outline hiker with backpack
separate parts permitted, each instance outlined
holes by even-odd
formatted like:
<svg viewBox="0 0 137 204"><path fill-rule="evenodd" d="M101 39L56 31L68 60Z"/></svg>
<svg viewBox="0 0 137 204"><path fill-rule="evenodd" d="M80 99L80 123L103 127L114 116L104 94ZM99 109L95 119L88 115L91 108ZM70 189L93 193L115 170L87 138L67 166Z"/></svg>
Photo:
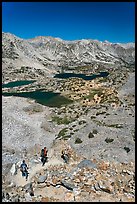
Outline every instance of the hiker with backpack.
<svg viewBox="0 0 137 204"><path fill-rule="evenodd" d="M20 167L20 171L22 172L22 177L25 177L26 179L27 182L28 174L29 174L27 168L28 170L27 163L26 165L25 161L24 159Z"/></svg>
<svg viewBox="0 0 137 204"><path fill-rule="evenodd" d="M45 148L41 150L41 158L42 166L44 166L44 165L47 160L47 153L48 151L46 147L43 147Z"/></svg>
<svg viewBox="0 0 137 204"><path fill-rule="evenodd" d="M62 160L63 159L65 163L68 163L69 161L69 156L65 150L62 150L61 155Z"/></svg>

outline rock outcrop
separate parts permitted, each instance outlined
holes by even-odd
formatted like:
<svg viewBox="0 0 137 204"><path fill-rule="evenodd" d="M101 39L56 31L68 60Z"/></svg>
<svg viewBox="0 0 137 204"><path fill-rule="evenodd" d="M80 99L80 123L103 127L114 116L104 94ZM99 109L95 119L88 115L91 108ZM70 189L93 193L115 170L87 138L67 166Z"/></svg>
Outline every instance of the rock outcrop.
<svg viewBox="0 0 137 204"><path fill-rule="evenodd" d="M44 167L40 164L40 160L38 164L32 167L30 162L32 158L28 161L30 171L28 183L27 181L21 182L21 172L18 171L18 175L14 175L7 180L12 183L14 182L14 186L10 184L7 186L3 184L5 187L2 198L3 202L23 202L32 201L34 202L41 201L51 202L56 201L60 202L65 201L69 202L73 201L77 202L88 201L93 201L97 202L101 201L126 202L135 202L135 166L133 162L125 163L110 162L103 160L87 160L80 156L77 161L73 159L75 152L72 150L71 158L68 164L63 163L56 158L56 160L52 158L46 163ZM67 144L66 142L66 147L71 150ZM60 143L59 147L62 148L62 144Z"/></svg>

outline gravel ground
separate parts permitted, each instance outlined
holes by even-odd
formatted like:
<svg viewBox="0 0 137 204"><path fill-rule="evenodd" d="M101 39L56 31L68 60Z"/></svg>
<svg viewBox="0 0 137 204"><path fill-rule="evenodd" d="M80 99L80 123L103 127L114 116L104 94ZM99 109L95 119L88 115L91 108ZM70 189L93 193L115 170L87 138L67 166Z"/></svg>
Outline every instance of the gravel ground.
<svg viewBox="0 0 137 204"><path fill-rule="evenodd" d="M107 111L107 115L100 115L96 116L96 121L92 121L90 117L94 115L99 110L91 109L86 116L81 116L79 120L85 119L87 124L79 125L77 120L71 124L67 125L57 125L50 122L52 112L52 108L50 108L42 105L43 111L32 113L23 110L28 107L36 103L35 102L24 98L14 97L6 97L2 96L2 159L3 165L15 162L18 158L22 158L21 152L25 149L29 150L33 148L37 143L40 147L47 146L48 149L52 144L54 139L61 129L65 127L69 128L75 124L77 125L76 129L78 129L68 141L71 146L76 150L76 152L88 158L104 158L108 160L114 160L122 162L125 161L125 162L135 160L135 143L133 140L133 136L135 128L135 106L131 106L126 109L127 102L122 98L126 95L135 93L135 75L133 72L123 87L119 91L119 96L124 102L123 106L116 108L109 107ZM94 129L97 129L98 133L94 135L94 138L88 138L88 134ZM117 124L122 124L123 128L119 128L109 127L106 125ZM75 144L75 140L77 137L81 138L83 142L80 144ZM106 143L105 140L107 137L115 140L111 143ZM41 128L41 123L46 123L47 129ZM107 124L105 125L98 125L97 123L98 121ZM131 150L127 153L124 148L125 147L131 148L129 149Z"/></svg>
<svg viewBox="0 0 137 204"><path fill-rule="evenodd" d="M108 114L101 114L97 116L96 115L97 111L96 109L91 109L85 117L81 116L80 120L84 119L87 123L83 125L79 131L75 133L73 137L69 141L70 145L76 150L76 152L84 156L89 159L95 158L100 159L105 159L111 161L126 162L135 161L135 142L133 136L135 133L135 105L129 106L127 101L125 100L125 96L132 95L132 101L134 104L135 98L135 74L131 72L127 81L118 92L119 94L119 98L123 101L123 105L119 107L113 108L109 106L106 112ZM89 133L93 131L94 128L99 132L92 138L88 138ZM108 126L114 124L120 124L123 128L108 127ZM106 143L105 140L107 137L115 140L110 143ZM78 144L74 144L77 137L81 139L82 143ZM91 116L96 116L95 121L91 120ZM125 151L125 148L129 148L131 150L129 152ZM103 109L99 109L100 112L105 111Z"/></svg>
<svg viewBox="0 0 137 204"><path fill-rule="evenodd" d="M30 106L30 102L27 99L23 98L16 97L10 96L12 97L2 97L2 134L3 164L11 162L13 162L16 157L16 153L18 158L20 151L31 148L37 144L43 147L43 146L47 146L48 149L52 143L55 136L56 130L57 132L56 127L53 126L52 131L52 132L47 131L40 127L43 120L44 122L50 113L50 108L46 107L43 107L43 111L31 114L29 112L25 112L22 108ZM15 151L14 158L12 152L10 155L10 149L14 149Z"/></svg>

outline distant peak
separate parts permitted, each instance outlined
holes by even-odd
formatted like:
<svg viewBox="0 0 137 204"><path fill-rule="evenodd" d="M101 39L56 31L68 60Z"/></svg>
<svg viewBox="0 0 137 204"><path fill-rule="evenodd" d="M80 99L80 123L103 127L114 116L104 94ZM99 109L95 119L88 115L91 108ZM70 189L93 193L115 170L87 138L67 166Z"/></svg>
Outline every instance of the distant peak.
<svg viewBox="0 0 137 204"><path fill-rule="evenodd" d="M42 41L46 40L61 41L59 42L63 41L61 42L72 43L79 42L83 41L81 42L86 43L93 41L93 42L102 43L110 45L114 44L117 45L128 47L133 47L135 46L135 42L131 42L123 43L118 42L114 43L115 42L110 42L107 40L101 41L101 40L86 38L79 39L73 40L65 40L59 37L45 36L36 36L32 38L25 39L21 37L19 37L14 34L7 32L3 32L2 30L2 34L3 36L6 35L4 36L12 37L27 41L35 41L44 40Z"/></svg>
<svg viewBox="0 0 137 204"><path fill-rule="evenodd" d="M112 43L107 40L105 40L104 43L109 44L110 44Z"/></svg>
<svg viewBox="0 0 137 204"><path fill-rule="evenodd" d="M58 41L64 41L62 39L58 37L46 36L36 36L36 37L29 39L26 40L31 41L39 41L39 40L43 41L47 40Z"/></svg>

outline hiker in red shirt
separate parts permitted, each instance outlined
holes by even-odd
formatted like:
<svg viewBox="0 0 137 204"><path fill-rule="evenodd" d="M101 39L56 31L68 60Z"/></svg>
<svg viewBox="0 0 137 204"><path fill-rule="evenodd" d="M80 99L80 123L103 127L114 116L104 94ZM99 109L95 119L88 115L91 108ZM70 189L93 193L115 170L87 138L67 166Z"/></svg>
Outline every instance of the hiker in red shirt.
<svg viewBox="0 0 137 204"><path fill-rule="evenodd" d="M45 148L41 150L41 161L43 165L41 166L45 166L44 165L47 160L47 153L48 151L46 147L43 147Z"/></svg>

